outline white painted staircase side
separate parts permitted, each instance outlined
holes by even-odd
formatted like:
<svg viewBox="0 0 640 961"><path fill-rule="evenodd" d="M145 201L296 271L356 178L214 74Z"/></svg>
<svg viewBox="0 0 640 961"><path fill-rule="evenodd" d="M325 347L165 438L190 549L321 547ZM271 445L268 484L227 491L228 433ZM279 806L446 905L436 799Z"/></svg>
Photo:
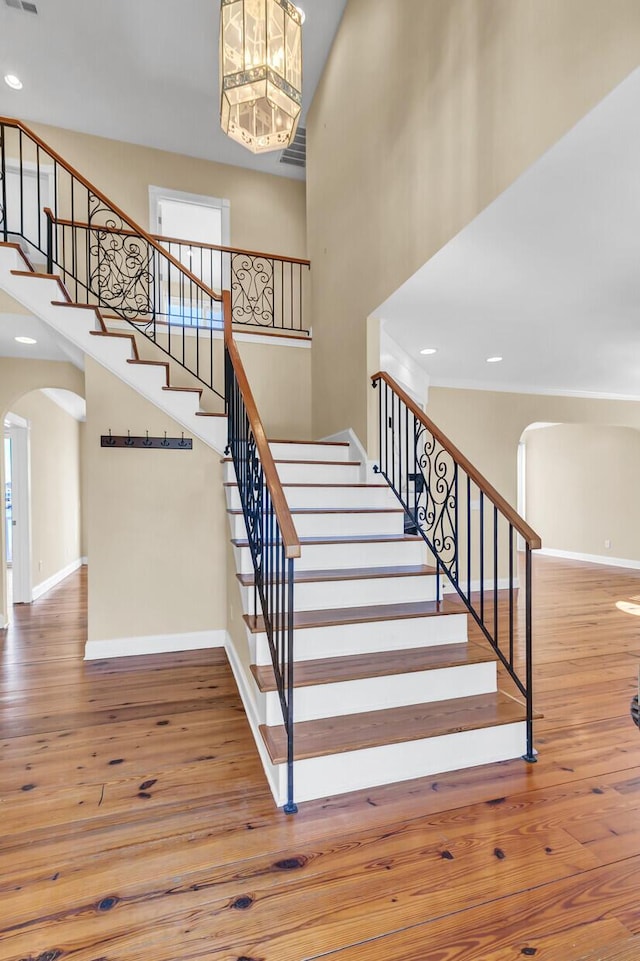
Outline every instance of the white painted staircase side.
<svg viewBox="0 0 640 961"><path fill-rule="evenodd" d="M523 709L512 699L497 691L496 657L489 648L479 657L467 638L467 615L436 601L435 580L423 539L404 534L404 515L390 491L380 487L379 478L362 485L360 463L345 458L348 445L276 441L270 444L302 544L302 557L296 561L294 657L297 665L294 711L298 744L303 731L327 730L327 739L345 743L331 753L321 747L294 762L295 800L299 801L521 756L527 744ZM277 804L286 802L287 771L278 754L283 732L280 702L274 686L267 637L253 613L253 571L232 463L225 463L225 491L252 668L241 684L251 701L250 720ZM426 717L433 734L385 739L385 727L397 724L398 712L417 718L416 732ZM456 711L478 718L477 725L456 725ZM360 747L348 736L353 728L365 732ZM378 667L366 670L367 659L373 658ZM380 673L380 660L390 666Z"/></svg>
<svg viewBox="0 0 640 961"><path fill-rule="evenodd" d="M64 303L67 294L59 279L34 273L30 277L29 264L16 245L0 243L0 287L69 342L91 357L183 426L186 432L197 437L221 454L226 446L226 416L200 416L199 393L192 390L166 389L166 369L164 365L129 363L136 358L134 341L128 336L105 334L99 312L93 307L81 308Z"/></svg>

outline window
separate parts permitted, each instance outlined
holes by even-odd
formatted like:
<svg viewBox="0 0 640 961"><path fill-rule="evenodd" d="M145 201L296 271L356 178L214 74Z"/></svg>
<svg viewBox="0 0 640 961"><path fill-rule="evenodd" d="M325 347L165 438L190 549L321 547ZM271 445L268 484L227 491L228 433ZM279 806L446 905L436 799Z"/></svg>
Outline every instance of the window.
<svg viewBox="0 0 640 961"><path fill-rule="evenodd" d="M230 272L228 255L213 247L228 246L230 230L230 205L228 200L192 194L151 186L149 190L151 231L161 237L166 237L163 246L192 273L215 291L220 292ZM173 282L169 285L165 279L165 312L169 322L197 326L213 322L216 326L222 322L221 312L212 318L201 317L197 308L185 310L184 301L172 294Z"/></svg>

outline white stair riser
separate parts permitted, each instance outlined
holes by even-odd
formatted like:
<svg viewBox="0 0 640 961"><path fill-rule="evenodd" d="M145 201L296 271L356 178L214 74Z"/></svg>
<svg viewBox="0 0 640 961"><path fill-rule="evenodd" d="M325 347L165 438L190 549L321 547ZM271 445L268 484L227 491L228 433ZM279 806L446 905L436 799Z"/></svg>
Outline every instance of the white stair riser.
<svg viewBox="0 0 640 961"><path fill-rule="evenodd" d="M298 661L411 649L447 644L463 643L467 642L467 615L463 613L429 617L405 618L392 620L298 629L294 634L294 658ZM272 663L266 634L249 634L250 660L257 665L267 665Z"/></svg>
<svg viewBox="0 0 640 961"><path fill-rule="evenodd" d="M309 444L290 442L270 442L269 446L274 459L293 460L302 460L318 462L325 461L349 461L349 446L335 444Z"/></svg>
<svg viewBox="0 0 640 961"><path fill-rule="evenodd" d="M343 580L305 583L296 583L294 590L294 610L299 611L326 610L369 606L377 604L405 603L436 600L436 580L435 575L416 576ZM241 587L244 613L254 613L253 606L254 591L252 587Z"/></svg>
<svg viewBox="0 0 640 961"><path fill-rule="evenodd" d="M303 544L301 557L295 559L295 571L308 571L328 569L337 570L352 568L420 565L426 563L426 547L422 541L389 541L352 542L325 544ZM234 547L237 572L250 574L254 571L249 547Z"/></svg>
<svg viewBox="0 0 640 961"><path fill-rule="evenodd" d="M365 509L384 508L393 509L398 507L398 501L388 487L306 487L284 486L284 493L290 509L305 508L342 508ZM241 505L238 487L225 487L227 504L230 509L240 509Z"/></svg>
<svg viewBox="0 0 640 961"><path fill-rule="evenodd" d="M342 512L338 513L326 513L292 514L294 525L299 537L341 536L387 534L402 534L404 514L400 511L389 511L387 512L365 513ZM232 537L242 539L246 537L246 532L243 514L229 514L231 525Z"/></svg>
<svg viewBox="0 0 640 961"><path fill-rule="evenodd" d="M292 463L285 463L281 461L276 463L277 472L282 483L306 483L325 484L329 483L348 484L359 481L359 467L352 466L347 462L340 464ZM236 482L235 470L232 463L227 461L225 465L225 482Z"/></svg>
<svg viewBox="0 0 640 961"><path fill-rule="evenodd" d="M389 783L398 782L520 757L526 751L526 726L523 721L512 724L450 734L439 737L388 745L351 752L297 761L294 765L294 788L296 800L300 802ZM280 789L277 801L282 806L286 801L286 764L280 767Z"/></svg>
<svg viewBox="0 0 640 961"><path fill-rule="evenodd" d="M294 717L296 722L388 709L413 704L433 703L455 697L463 697L495 692L497 687L496 666L495 661L442 669L361 679L339 683L296 688L294 694ZM265 718L260 722L279 727L282 723L282 710L277 692L266 693Z"/></svg>

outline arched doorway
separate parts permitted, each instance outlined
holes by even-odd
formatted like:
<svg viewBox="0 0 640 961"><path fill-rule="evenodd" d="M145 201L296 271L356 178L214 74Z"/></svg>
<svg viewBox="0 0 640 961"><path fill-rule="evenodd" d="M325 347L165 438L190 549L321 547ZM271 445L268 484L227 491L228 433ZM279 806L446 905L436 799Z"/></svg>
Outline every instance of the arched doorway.
<svg viewBox="0 0 640 961"><path fill-rule="evenodd" d="M640 567L640 511L636 496L636 480L640 466L640 431L632 427L589 423L556 423L533 423L522 433L518 450L518 506L528 521L542 537L544 553L565 558L626 567Z"/></svg>
<svg viewBox="0 0 640 961"><path fill-rule="evenodd" d="M44 388L27 392L12 403L3 420L4 427L2 469L4 504L2 515L2 561L5 620L10 622L13 603L28 603L39 598L80 565L86 555L82 519L82 451L84 415L84 399L72 391L50 388Z"/></svg>

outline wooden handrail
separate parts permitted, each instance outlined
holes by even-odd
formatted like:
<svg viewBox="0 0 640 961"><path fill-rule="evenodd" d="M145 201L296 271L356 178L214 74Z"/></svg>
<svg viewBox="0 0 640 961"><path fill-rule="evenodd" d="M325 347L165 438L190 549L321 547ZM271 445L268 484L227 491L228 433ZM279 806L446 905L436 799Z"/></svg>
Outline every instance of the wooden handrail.
<svg viewBox="0 0 640 961"><path fill-rule="evenodd" d="M504 498L461 452L420 409L404 390L386 372L380 371L370 377L374 386L379 381L384 381L400 398L406 406L434 437L453 459L468 475L477 486L503 514L508 522L523 538L529 548L533 550L541 548L542 544L540 537L512 507Z"/></svg>
<svg viewBox="0 0 640 961"><path fill-rule="evenodd" d="M159 243L172 243L209 250L262 258L310 267L312 263L308 260L300 259L270 253L253 251L221 245L217 245L166 236L158 234L149 234ZM56 218L49 208L45 208L45 212L51 219L57 225L117 234L121 236L138 236L137 231L121 229L107 225L90 224L80 221L73 221L61 218Z"/></svg>
<svg viewBox="0 0 640 961"><path fill-rule="evenodd" d="M155 249L166 258L209 296L216 301L221 301L221 295L217 294L186 268L154 239L152 235L143 229L73 167L64 160L56 151L51 148L28 127L19 120L0 116L0 126L14 127L22 131L58 165L73 177L98 199L104 203L113 213L134 229L132 233L143 238Z"/></svg>
<svg viewBox="0 0 640 961"><path fill-rule="evenodd" d="M244 402L247 414L274 509L278 522L287 559L301 557L301 546L273 459L265 431L246 374L242 361L233 338L232 325L231 294L229 290L224 290L222 294L224 323L224 340Z"/></svg>

